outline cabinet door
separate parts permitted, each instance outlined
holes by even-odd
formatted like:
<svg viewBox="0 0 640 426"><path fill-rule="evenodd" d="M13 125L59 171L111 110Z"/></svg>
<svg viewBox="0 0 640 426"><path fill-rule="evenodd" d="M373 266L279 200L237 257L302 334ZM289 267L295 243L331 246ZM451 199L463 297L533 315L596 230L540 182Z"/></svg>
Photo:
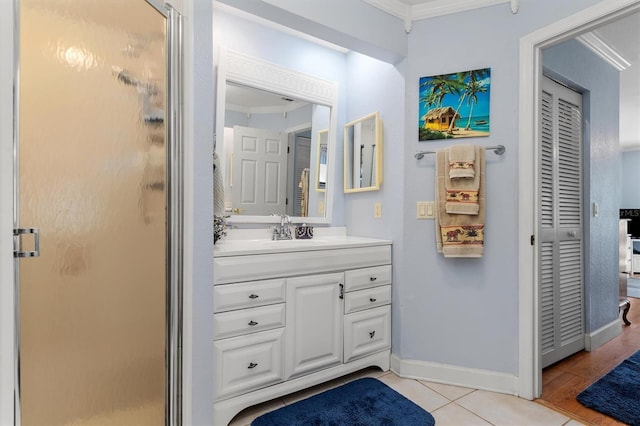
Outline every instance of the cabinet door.
<svg viewBox="0 0 640 426"><path fill-rule="evenodd" d="M342 363L343 343L343 301L341 297L341 287L344 281L342 273L326 274L292 278L287 280L286 323L286 379L291 378Z"/></svg>

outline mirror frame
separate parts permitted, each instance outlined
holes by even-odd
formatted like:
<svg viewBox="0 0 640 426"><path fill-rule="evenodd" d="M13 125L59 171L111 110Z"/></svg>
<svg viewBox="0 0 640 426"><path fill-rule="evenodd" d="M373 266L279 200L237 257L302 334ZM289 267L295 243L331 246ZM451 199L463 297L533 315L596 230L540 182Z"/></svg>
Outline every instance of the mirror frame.
<svg viewBox="0 0 640 426"><path fill-rule="evenodd" d="M344 171L344 175L343 179L344 185L344 193L354 193L379 190L382 184L383 168L383 154L382 121L379 116L379 112L374 112L345 124L343 130L344 134L343 138L344 152L344 159L343 163ZM350 158L348 150L353 148L353 144L348 141L347 133L347 129L354 126L355 124L369 120L373 118L375 122L375 145L376 161L375 165L376 169L376 180L374 185L366 187L352 188L348 188L347 185L349 173L349 165L347 159Z"/></svg>
<svg viewBox="0 0 640 426"><path fill-rule="evenodd" d="M332 219L333 205L333 192L335 176L337 120L338 86L336 82L322 79L247 55L221 47L219 53L217 80L216 135L220 138L224 135L226 83L232 82L298 99L319 105L329 106L330 110L330 119L327 157L328 161L327 173L329 178L325 187L324 216L291 217L292 222L296 223L321 224L330 224ZM227 219L227 223L280 223L280 216L232 215Z"/></svg>

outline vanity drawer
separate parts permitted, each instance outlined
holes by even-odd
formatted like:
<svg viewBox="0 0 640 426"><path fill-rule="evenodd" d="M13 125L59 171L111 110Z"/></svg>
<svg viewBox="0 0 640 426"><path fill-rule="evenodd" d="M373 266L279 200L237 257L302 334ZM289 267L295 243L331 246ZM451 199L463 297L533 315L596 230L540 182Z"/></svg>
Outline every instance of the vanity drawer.
<svg viewBox="0 0 640 426"><path fill-rule="evenodd" d="M368 289L349 292L345 294L345 302L344 306L346 314L384 305L391 303L391 285L385 285Z"/></svg>
<svg viewBox="0 0 640 426"><path fill-rule="evenodd" d="M390 328L391 322L390 311L391 313L390 305L379 307L345 315L344 320L344 362L386 349L390 348Z"/></svg>
<svg viewBox="0 0 640 426"><path fill-rule="evenodd" d="M272 279L274 280L255 281L214 286L214 312L221 312L250 307L260 306L284 302L285 300L285 279Z"/></svg>
<svg viewBox="0 0 640 426"><path fill-rule="evenodd" d="M214 340L237 336L245 334L268 330L285 326L285 303L279 304L220 313L214 315Z"/></svg>
<svg viewBox="0 0 640 426"><path fill-rule="evenodd" d="M346 271L345 274L345 290L346 292L384 285L391 284L391 264L382 266Z"/></svg>
<svg viewBox="0 0 640 426"><path fill-rule="evenodd" d="M284 328L216 341L214 344L216 359L216 399L219 400L274 384L283 381L283 354Z"/></svg>

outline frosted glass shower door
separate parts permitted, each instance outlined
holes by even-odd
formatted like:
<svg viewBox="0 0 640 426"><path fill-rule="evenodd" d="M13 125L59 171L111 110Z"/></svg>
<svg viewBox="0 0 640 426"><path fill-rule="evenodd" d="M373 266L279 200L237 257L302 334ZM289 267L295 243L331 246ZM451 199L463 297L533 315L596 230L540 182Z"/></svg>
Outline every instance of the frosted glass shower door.
<svg viewBox="0 0 640 426"><path fill-rule="evenodd" d="M167 152L165 140L166 56L166 18L144 0L20 0L19 5L20 46L19 51L18 226L40 228L40 257L20 260L19 275L20 303L20 417L23 425L164 425L166 376L167 208L166 184Z"/></svg>

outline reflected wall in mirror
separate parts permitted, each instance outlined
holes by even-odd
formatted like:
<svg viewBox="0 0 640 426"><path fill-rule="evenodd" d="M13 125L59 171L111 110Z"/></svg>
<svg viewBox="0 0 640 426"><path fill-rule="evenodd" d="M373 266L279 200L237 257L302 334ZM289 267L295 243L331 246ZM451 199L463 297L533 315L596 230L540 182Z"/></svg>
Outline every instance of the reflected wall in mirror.
<svg viewBox="0 0 640 426"><path fill-rule="evenodd" d="M382 180L382 124L379 114L375 112L346 124L344 128L344 192L347 193L379 190Z"/></svg>
<svg viewBox="0 0 640 426"><path fill-rule="evenodd" d="M330 209L331 143L331 128L335 134L335 105L337 101L337 85L241 54L222 49L218 74L218 105L224 105L217 113L217 134L222 135L215 148L221 158L224 181L225 214L229 214L231 223L269 223L280 220L272 215L289 215L295 222L330 223ZM323 146L319 143L321 128L325 131ZM324 181L322 191L318 191L320 175ZM324 171L317 170L322 166Z"/></svg>
<svg viewBox="0 0 640 426"><path fill-rule="evenodd" d="M326 183L327 179L327 159L328 137L328 128L319 132L318 133L318 151L316 157L317 161L316 170L315 188L317 192L325 192Z"/></svg>

